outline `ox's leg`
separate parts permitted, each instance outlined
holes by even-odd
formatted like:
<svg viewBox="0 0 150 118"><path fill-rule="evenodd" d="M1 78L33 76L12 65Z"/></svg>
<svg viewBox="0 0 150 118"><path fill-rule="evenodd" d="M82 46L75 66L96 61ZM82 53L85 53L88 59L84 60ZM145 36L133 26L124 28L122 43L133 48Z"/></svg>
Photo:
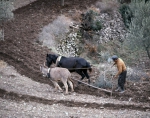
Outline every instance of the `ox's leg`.
<svg viewBox="0 0 150 118"><path fill-rule="evenodd" d="M72 93L74 91L73 84L70 80L68 80L69 85L70 85Z"/></svg>
<svg viewBox="0 0 150 118"><path fill-rule="evenodd" d="M81 74L81 79L79 80L83 80L85 76L82 72L82 70L78 70L76 71L80 76ZM80 82L77 83L80 84Z"/></svg>
<svg viewBox="0 0 150 118"><path fill-rule="evenodd" d="M89 85L90 83L90 78L87 72L87 69L84 69L83 72L88 80Z"/></svg>

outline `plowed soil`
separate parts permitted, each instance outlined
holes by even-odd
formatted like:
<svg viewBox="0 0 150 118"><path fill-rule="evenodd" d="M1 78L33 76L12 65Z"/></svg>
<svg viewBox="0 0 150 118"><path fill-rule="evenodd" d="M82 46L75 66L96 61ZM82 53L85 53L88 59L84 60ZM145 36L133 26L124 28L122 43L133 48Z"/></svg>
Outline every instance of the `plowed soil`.
<svg viewBox="0 0 150 118"><path fill-rule="evenodd" d="M69 15L69 10L74 9L85 10L89 6L90 6L98 0L65 0L65 6L63 7L60 6L60 0L39 0L35 2L24 7L18 9L14 11L15 19L4 23L5 31L5 40L0 42L0 60L5 60L8 64L13 66L20 74L30 78L34 81L53 86L51 82L47 78L43 78L39 70L39 66L43 64L47 53L53 53L45 47L42 47L38 41L38 35L43 27L51 22L59 15L64 13ZM150 81L143 83L135 83L137 84L131 83L126 85L126 93L120 94L114 91L112 98L124 101L129 101L131 98L133 102L144 103L150 104ZM91 95L99 97L109 98L111 93L104 92L82 84L75 88L75 92L79 94ZM54 101L47 100L43 100L39 98L30 97L28 95L20 97L17 93L12 92L8 92L2 88L0 91L1 95L0 96L3 98L3 95L7 95L18 101L21 99L26 100L47 104L53 104ZM73 106L80 107L84 104L80 102L72 103L61 101L55 101L55 103L60 103L70 107ZM91 104L87 104L87 107L94 108L100 107L96 104ZM113 104L109 104L107 105L117 109L124 106L113 106ZM144 110L143 107L138 107L139 110ZM134 109L137 108L131 106L127 106ZM74 76L78 76L75 73ZM145 109L146 111L149 107ZM97 71L94 68L92 69ZM94 72L90 74L94 74Z"/></svg>

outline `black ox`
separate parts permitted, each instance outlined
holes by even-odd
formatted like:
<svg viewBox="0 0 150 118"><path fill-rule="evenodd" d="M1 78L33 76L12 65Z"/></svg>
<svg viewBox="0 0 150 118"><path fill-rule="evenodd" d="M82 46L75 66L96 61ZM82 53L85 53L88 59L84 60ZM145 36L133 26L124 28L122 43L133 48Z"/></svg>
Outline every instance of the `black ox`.
<svg viewBox="0 0 150 118"><path fill-rule="evenodd" d="M57 67L61 67L66 68L71 72L75 72L82 76L81 80L83 80L85 76L88 80L88 83L90 83L90 78L87 72L88 69L91 73L92 69L90 65L85 59L77 57L66 57L62 56L60 57L59 55L51 54L47 54L46 59L46 64L49 68L53 62L54 63L55 63Z"/></svg>

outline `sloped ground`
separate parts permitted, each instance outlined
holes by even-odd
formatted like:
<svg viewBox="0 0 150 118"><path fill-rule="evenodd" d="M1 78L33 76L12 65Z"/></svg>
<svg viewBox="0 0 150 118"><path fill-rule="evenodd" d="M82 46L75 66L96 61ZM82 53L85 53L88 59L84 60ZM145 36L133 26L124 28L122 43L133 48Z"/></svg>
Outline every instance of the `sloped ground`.
<svg viewBox="0 0 150 118"><path fill-rule="evenodd" d="M64 93L61 93L55 92L53 87L48 85L49 84L44 84L31 80L31 79L21 75L11 66L6 65L8 64L3 64L0 68L0 109L0 116L1 118L12 117L41 117L91 117L89 118L96 117L111 117L113 118L118 117L122 117L122 114L124 118L129 117L137 118L138 117L150 117L150 115L149 111L150 107L148 104L144 103L137 103L129 101L124 101L116 100L111 98L107 98L92 96L91 95L79 94L75 92L68 95L64 95Z"/></svg>
<svg viewBox="0 0 150 118"><path fill-rule="evenodd" d="M86 5L90 5L95 3L96 1L85 0L81 1L77 0L69 1L70 0L65 0L66 4L64 7L59 6L61 2L58 0L53 1L48 0L44 0L40 1L37 1L32 4L19 9L15 11L15 20L5 23L5 40L0 42L0 59L6 61L10 65L14 66L15 68L20 74L32 79L33 83L39 82L39 85L34 88L34 86L29 84L31 80L29 82L23 77L28 83L22 83L18 82L18 84L14 81L7 82L8 77L17 78L12 74L8 74L0 73L5 75L5 81L1 79L1 84L0 86L1 90L0 94L1 98L1 105L4 106L10 102L10 108L1 107L1 115L5 111L15 112L16 109L11 110L13 104L20 105L23 103L29 107L31 102L33 109L37 105L35 109L39 109L40 105L47 106L47 104L51 105L56 103L66 105L66 112L69 107L74 107L78 109L82 109L87 110L88 107L93 110L93 114L94 113L97 113L99 110L94 111L95 109L99 109L101 106L101 102L97 104L88 102L94 100L92 99L86 102L87 106L83 101L77 102L69 102L70 98L68 98L69 100L60 99L61 100L46 99L48 93L50 92L54 95L53 91L49 91L52 85L50 81L42 77L39 71L39 65L44 63L46 54L51 52L46 48L40 46L37 42L38 35L42 27L54 20L60 13L64 13L69 15L68 11L71 9L78 9L82 10L86 8ZM141 105L136 108L136 105L126 106L116 105L113 103L106 105L106 107L115 109L119 109L125 107L125 113L129 109L143 111L149 110L150 92L149 93L150 87L150 82L146 83L140 83L127 85L125 94L114 93L112 97L116 99L130 101L128 100L134 101L138 103L147 104L147 106ZM110 98L110 94L101 91L96 89L90 88L84 85L79 85L81 86L75 88L75 95L68 95L74 99L76 95L80 98L86 95L85 100L87 96L92 95L91 97L95 97L99 100L101 97ZM47 88L43 88L43 90L38 89L43 85L44 87L46 83ZM16 83L16 89L13 89L13 84ZM46 91L45 97L42 93ZM22 86L27 86L23 90ZM54 109L59 109L56 105ZM34 93L38 93L37 97ZM85 105L86 108L81 108ZM61 93L58 98L60 98L60 95L63 96ZM24 107L24 111L26 111L25 106ZM87 114L91 114L88 111ZM38 118L41 115L37 115ZM94 72L90 74L95 74ZM111 111L115 113L116 111Z"/></svg>

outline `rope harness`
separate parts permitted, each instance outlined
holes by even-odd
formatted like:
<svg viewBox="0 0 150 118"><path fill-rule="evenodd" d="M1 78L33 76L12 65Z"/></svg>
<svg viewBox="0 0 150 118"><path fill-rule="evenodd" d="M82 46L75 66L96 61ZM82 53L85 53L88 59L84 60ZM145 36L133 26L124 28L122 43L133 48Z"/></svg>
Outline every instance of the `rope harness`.
<svg viewBox="0 0 150 118"><path fill-rule="evenodd" d="M48 70L47 77L50 78L51 78L50 74L50 70L52 69L48 68Z"/></svg>
<svg viewBox="0 0 150 118"><path fill-rule="evenodd" d="M83 84L97 89L110 93L112 97L113 88L113 84L112 87L111 91L109 90L103 89L89 84L73 78L72 79L79 82ZM79 69L91 69L89 68L66 68L69 70L74 69L72 70ZM58 65L60 60L61 60L61 57L63 56L59 56L56 61L56 65ZM48 72L47 75L49 79L50 77L50 70L52 69L48 68ZM105 79L105 70L104 72L104 81ZM113 78L112 76L111 80L112 82L112 78ZM60 67L61 67L61 66L60 65Z"/></svg>
<svg viewBox="0 0 150 118"><path fill-rule="evenodd" d="M58 65L59 61L60 61L62 56L58 56L57 60L56 61L56 65Z"/></svg>

